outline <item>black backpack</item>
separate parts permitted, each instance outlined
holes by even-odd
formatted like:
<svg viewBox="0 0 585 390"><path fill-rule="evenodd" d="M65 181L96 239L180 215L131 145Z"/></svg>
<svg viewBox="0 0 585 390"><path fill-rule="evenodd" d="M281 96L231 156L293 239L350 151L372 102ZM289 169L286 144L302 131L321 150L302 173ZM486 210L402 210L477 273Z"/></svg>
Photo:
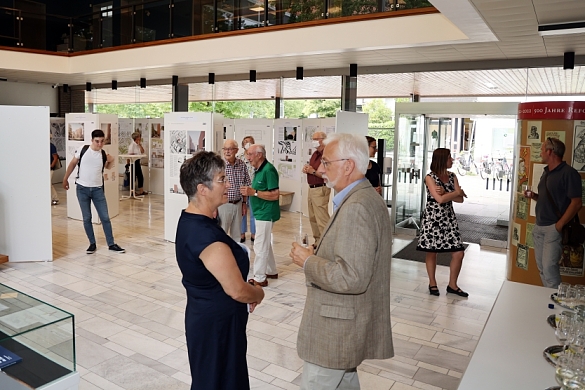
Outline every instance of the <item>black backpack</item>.
<svg viewBox="0 0 585 390"><path fill-rule="evenodd" d="M78 168L76 180L77 179L79 178L79 173L81 160L83 156L88 149L90 145L84 145L81 150L77 166ZM103 184L103 173L105 165L107 162L107 155L106 153L103 149L101 150L103 163L102 168L102 186Z"/></svg>

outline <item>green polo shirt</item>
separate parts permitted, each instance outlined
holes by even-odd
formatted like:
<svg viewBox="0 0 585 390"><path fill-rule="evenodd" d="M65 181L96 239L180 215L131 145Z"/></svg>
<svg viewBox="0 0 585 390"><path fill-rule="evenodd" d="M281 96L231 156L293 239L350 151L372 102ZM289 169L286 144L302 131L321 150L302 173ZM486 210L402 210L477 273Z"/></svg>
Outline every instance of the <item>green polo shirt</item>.
<svg viewBox="0 0 585 390"><path fill-rule="evenodd" d="M258 191L269 191L279 188L279 178L278 173L274 166L266 160L265 160L255 173L251 187ZM275 222L280 219L280 213L279 200L271 201L264 200L252 195L250 201L251 206L255 219L261 221L270 221Z"/></svg>

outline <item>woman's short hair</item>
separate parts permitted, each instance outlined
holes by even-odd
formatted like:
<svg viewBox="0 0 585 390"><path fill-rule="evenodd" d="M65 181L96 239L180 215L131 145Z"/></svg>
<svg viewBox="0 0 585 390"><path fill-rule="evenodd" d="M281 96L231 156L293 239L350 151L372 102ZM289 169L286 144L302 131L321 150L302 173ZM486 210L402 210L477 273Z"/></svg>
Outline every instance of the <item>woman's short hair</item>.
<svg viewBox="0 0 585 390"><path fill-rule="evenodd" d="M335 133L329 135L323 142L324 146L335 143L337 144L337 155L341 158L346 158L354 161L356 168L360 173L365 174L369 163L369 145L364 136L355 134L341 133Z"/></svg>
<svg viewBox="0 0 585 390"><path fill-rule="evenodd" d="M134 141L140 137L141 137L141 133L139 131L135 131L137 132L134 132L131 136Z"/></svg>
<svg viewBox="0 0 585 390"><path fill-rule="evenodd" d="M451 157L451 153L449 149L443 148L438 148L434 150L431 163L430 170L436 174L440 174L446 172L448 159Z"/></svg>
<svg viewBox="0 0 585 390"><path fill-rule="evenodd" d="M180 184L183 190L188 197L189 201L196 195L198 184L204 184L207 188L211 188L215 175L225 169L225 164L222 158L216 153L208 151L201 151L196 153L193 157L185 161L182 165L180 171Z"/></svg>
<svg viewBox="0 0 585 390"><path fill-rule="evenodd" d="M248 139L250 140L250 144L253 145L255 142L254 138L252 137L254 136L245 136L242 140L242 147L244 147L246 143L247 138Z"/></svg>
<svg viewBox="0 0 585 390"><path fill-rule="evenodd" d="M374 138L370 136L366 136L366 139L368 143L368 147L372 142L376 142L376 138L375 140Z"/></svg>

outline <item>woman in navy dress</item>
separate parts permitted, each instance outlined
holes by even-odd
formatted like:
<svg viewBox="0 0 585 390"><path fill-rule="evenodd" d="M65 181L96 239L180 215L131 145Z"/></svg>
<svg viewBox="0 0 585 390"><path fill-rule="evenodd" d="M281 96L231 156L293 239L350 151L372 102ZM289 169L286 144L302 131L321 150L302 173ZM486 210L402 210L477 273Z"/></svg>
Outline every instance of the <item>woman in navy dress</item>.
<svg viewBox="0 0 585 390"><path fill-rule="evenodd" d="M461 268L464 255L464 248L453 207L453 202L462 203L466 195L459 185L456 175L446 170L452 167L453 160L449 149L439 148L434 151L430 168L431 172L425 177L427 200L422 220L417 250L427 252L425 260L427 272L429 277L429 295L439 296L440 294L435 276L437 261L437 252L452 252L449 283L446 292L465 297L469 295L458 287L457 281Z"/></svg>
<svg viewBox="0 0 585 390"><path fill-rule="evenodd" d="M261 287L249 285L246 281L249 268L249 259L245 250L225 233L214 219L218 206L227 202L228 181L225 175L224 161L215 153L202 151L183 163L180 172L180 183L189 200L188 207L182 211L177 227L176 242L176 257L183 276L182 281L187 293L187 305L185 315L186 338L192 381L191 390L249 389L249 382L246 357L247 347L246 328L248 317L248 307L250 312L263 300L264 293Z"/></svg>

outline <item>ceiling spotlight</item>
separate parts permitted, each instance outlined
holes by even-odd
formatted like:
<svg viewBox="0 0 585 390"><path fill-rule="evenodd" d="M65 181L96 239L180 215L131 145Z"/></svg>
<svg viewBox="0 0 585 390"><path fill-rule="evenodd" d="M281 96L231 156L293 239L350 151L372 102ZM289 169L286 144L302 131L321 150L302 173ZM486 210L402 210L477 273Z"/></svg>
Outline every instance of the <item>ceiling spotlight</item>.
<svg viewBox="0 0 585 390"><path fill-rule="evenodd" d="M296 79L299 80L303 80L303 67L297 67L296 70Z"/></svg>

